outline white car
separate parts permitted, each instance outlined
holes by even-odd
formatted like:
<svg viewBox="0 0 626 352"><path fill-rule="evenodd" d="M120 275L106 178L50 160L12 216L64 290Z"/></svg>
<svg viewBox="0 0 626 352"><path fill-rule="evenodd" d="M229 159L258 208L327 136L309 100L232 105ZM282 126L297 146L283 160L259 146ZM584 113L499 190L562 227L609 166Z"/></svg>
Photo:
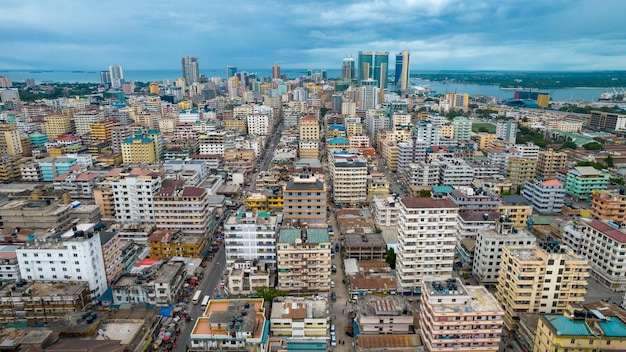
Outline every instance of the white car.
<svg viewBox="0 0 626 352"><path fill-rule="evenodd" d="M330 282L330 287L333 288L335 287L335 283L332 279Z"/></svg>
<svg viewBox="0 0 626 352"><path fill-rule="evenodd" d="M336 335L331 335L331 346L337 346L337 344Z"/></svg>

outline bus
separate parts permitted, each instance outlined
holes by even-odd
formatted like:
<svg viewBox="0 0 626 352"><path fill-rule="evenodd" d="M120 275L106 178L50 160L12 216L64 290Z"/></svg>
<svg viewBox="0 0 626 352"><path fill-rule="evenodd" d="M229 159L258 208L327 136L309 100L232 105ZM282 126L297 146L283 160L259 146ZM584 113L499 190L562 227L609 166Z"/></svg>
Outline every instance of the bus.
<svg viewBox="0 0 626 352"><path fill-rule="evenodd" d="M198 304L200 301L200 297L202 293L201 290L197 290L194 294L192 299L192 303L194 304Z"/></svg>
<svg viewBox="0 0 626 352"><path fill-rule="evenodd" d="M210 295L205 295L203 299L201 304L201 308L206 308L210 299Z"/></svg>

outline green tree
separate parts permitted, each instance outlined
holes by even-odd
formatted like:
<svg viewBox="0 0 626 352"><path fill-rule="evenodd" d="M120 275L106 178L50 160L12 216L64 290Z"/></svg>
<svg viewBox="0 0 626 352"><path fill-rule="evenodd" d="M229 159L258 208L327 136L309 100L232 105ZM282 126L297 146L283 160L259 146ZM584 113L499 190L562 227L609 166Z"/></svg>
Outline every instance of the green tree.
<svg viewBox="0 0 626 352"><path fill-rule="evenodd" d="M624 179L620 178L610 178L610 182L612 182L620 185L624 185L625 183Z"/></svg>
<svg viewBox="0 0 626 352"><path fill-rule="evenodd" d="M581 161L577 163L576 166L589 166L593 167L598 170L601 170L606 168L606 165L603 164L598 162L588 161Z"/></svg>
<svg viewBox="0 0 626 352"><path fill-rule="evenodd" d="M385 261L390 265L391 269L395 269L396 267L396 256L395 252L393 248L389 248L386 254L386 256Z"/></svg>
<svg viewBox="0 0 626 352"><path fill-rule="evenodd" d="M432 194L433 193L429 190L427 189L423 189L419 191L419 197L430 197Z"/></svg>
<svg viewBox="0 0 626 352"><path fill-rule="evenodd" d="M562 146L561 149L569 148L574 150L578 148L577 147L576 143L570 141L566 141Z"/></svg>
<svg viewBox="0 0 626 352"><path fill-rule="evenodd" d="M607 166L611 168L614 167L614 161L611 155L608 155L604 160Z"/></svg>
<svg viewBox="0 0 626 352"><path fill-rule="evenodd" d="M590 142L592 143L587 143L583 145L583 148L587 150L598 151L599 151L603 150L603 146L599 143L595 142Z"/></svg>
<svg viewBox="0 0 626 352"><path fill-rule="evenodd" d="M287 292L280 291L272 287L263 286L256 289L256 294L267 302L273 302L274 298L281 296L287 296Z"/></svg>

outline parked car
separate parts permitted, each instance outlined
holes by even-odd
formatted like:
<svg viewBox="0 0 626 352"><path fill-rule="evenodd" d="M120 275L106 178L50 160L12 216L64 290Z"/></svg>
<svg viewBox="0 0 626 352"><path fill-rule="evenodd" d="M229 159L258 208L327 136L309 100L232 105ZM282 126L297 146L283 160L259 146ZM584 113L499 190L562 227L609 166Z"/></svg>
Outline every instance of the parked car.
<svg viewBox="0 0 626 352"><path fill-rule="evenodd" d="M337 346L337 344L336 335L331 335L331 346Z"/></svg>
<svg viewBox="0 0 626 352"><path fill-rule="evenodd" d="M333 288L335 287L335 283L332 279L330 282L330 287Z"/></svg>
<svg viewBox="0 0 626 352"><path fill-rule="evenodd" d="M332 301L336 301L337 297L335 292L333 292L332 291L331 296Z"/></svg>

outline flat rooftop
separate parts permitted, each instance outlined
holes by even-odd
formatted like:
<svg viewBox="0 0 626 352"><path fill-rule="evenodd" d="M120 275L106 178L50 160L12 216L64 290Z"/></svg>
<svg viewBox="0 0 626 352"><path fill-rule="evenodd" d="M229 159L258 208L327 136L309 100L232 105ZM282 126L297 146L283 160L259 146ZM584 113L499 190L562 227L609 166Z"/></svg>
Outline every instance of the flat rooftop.
<svg viewBox="0 0 626 352"><path fill-rule="evenodd" d="M114 340L120 340L122 345L128 345L135 337L140 330L144 323L140 320L135 321L108 322L103 325L102 329L104 332L107 339ZM105 336L98 335L95 340L105 340Z"/></svg>
<svg viewBox="0 0 626 352"><path fill-rule="evenodd" d="M424 281L424 289L429 296L429 303L434 311L438 313L472 313L489 312L505 314L495 297L483 286L477 286L463 285L459 279L454 279L453 286L448 286L446 281L436 281L434 280ZM451 298L452 296L456 302L446 302L445 298ZM440 289L435 290L434 287L437 282ZM444 302L438 302L436 301L444 297Z"/></svg>
<svg viewBox="0 0 626 352"><path fill-rule="evenodd" d="M272 303L271 319L290 319L294 320L313 319L319 319L326 318L326 311L328 307L327 299L314 297L278 297L276 302Z"/></svg>

